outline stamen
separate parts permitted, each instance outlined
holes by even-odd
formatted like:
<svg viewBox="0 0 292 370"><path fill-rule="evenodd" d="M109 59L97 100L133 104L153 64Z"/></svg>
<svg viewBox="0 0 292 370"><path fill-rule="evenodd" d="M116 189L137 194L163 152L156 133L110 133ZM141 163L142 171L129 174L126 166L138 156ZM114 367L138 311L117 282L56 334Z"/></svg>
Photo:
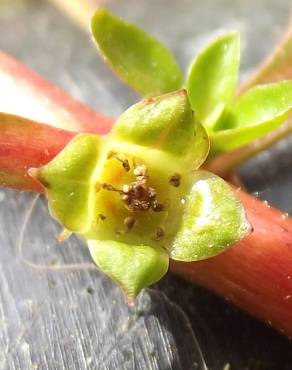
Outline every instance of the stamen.
<svg viewBox="0 0 292 370"><path fill-rule="evenodd" d="M111 159L117 155L117 153L113 151L109 151L107 157L107 159Z"/></svg>
<svg viewBox="0 0 292 370"><path fill-rule="evenodd" d="M129 196L127 194L123 194L122 196L121 194L121 199L126 202L130 201L129 200Z"/></svg>
<svg viewBox="0 0 292 370"><path fill-rule="evenodd" d="M155 212L161 212L165 210L165 205L161 203L160 203L155 200L152 204L152 210Z"/></svg>
<svg viewBox="0 0 292 370"><path fill-rule="evenodd" d="M102 187L100 183L98 181L95 185L95 189L97 193L98 192L100 191Z"/></svg>
<svg viewBox="0 0 292 370"><path fill-rule="evenodd" d="M124 201L127 207L131 212L140 211L147 211L151 209L156 212L162 212L166 206L156 200L156 196L157 194L155 189L147 185L147 182L149 178L147 172L147 167L143 164L136 165L134 163L135 167L133 172L136 177L136 181L129 184L124 184L121 190L116 188L112 185L108 183L104 183L100 185L102 189L110 191L118 192L121 196L121 200ZM109 152L108 157L111 158L117 154L115 153Z"/></svg>
<svg viewBox="0 0 292 370"><path fill-rule="evenodd" d="M134 168L135 167L133 172L136 177L136 180L140 182L146 183L146 182L149 178L148 174L147 173L147 169L145 165L143 164L138 164L140 165L134 164Z"/></svg>
<svg viewBox="0 0 292 370"><path fill-rule="evenodd" d="M161 226L159 226L156 231L155 234L154 239L158 241L161 240L165 237L165 233L163 227Z"/></svg>
<svg viewBox="0 0 292 370"><path fill-rule="evenodd" d="M131 186L127 184L123 185L123 188L122 189L124 193L129 193L131 189Z"/></svg>
<svg viewBox="0 0 292 370"><path fill-rule="evenodd" d="M113 151L110 151L107 156L107 159L110 159L114 158L121 162L123 167L127 173L128 172L130 171L130 165L128 159L124 158L123 158L117 153Z"/></svg>
<svg viewBox="0 0 292 370"><path fill-rule="evenodd" d="M113 191L117 192L122 193L122 191L116 188L112 185L107 183L102 183L101 186L104 190Z"/></svg>
<svg viewBox="0 0 292 370"><path fill-rule="evenodd" d="M122 163L122 165L126 172L129 172L130 171L130 167L128 159L124 159L126 160L120 160Z"/></svg>
<svg viewBox="0 0 292 370"><path fill-rule="evenodd" d="M181 176L178 174L174 174L170 179L169 181L170 185L174 186L175 187L179 187L181 182Z"/></svg>
<svg viewBox="0 0 292 370"><path fill-rule="evenodd" d="M135 218L133 216L129 216L124 219L124 224L128 230L128 231L132 229L134 226L136 222Z"/></svg>

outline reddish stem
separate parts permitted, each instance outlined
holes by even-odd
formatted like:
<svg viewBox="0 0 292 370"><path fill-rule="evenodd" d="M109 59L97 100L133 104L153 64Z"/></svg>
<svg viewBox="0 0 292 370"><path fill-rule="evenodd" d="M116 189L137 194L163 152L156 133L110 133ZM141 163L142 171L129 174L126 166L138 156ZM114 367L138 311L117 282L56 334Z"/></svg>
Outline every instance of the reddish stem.
<svg viewBox="0 0 292 370"><path fill-rule="evenodd" d="M112 118L106 117L94 111L85 105L78 102L60 89L44 79L21 63L4 53L0 49L0 79L1 83L0 96L0 112L6 112L22 116L54 126L72 131L97 132L101 134L108 132L113 122Z"/></svg>
<svg viewBox="0 0 292 370"><path fill-rule="evenodd" d="M32 167L39 167L48 162L62 150L75 134L75 133L59 129L9 114L0 113L0 182L1 186L9 186L21 190L42 192L41 186L27 174L27 170Z"/></svg>

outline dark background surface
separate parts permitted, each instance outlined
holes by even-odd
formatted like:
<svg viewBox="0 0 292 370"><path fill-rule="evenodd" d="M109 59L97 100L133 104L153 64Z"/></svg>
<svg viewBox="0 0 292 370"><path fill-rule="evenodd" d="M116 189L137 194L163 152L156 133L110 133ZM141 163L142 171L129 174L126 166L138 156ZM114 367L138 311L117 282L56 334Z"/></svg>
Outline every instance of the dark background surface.
<svg viewBox="0 0 292 370"><path fill-rule="evenodd" d="M60 229L48 216L45 202L32 195L0 189L0 369L94 369L189 370L196 369L225 370L292 370L292 345L287 339L205 290L189 284L170 274L154 287L145 290L139 297L134 308L128 308L120 291L112 282L91 265L89 253L79 240L72 238L61 246L54 240ZM0 5L0 47L13 55L79 99L104 113L115 116L136 100L137 96L120 83L107 69L99 59L88 34L81 31L45 1L2 1ZM262 0L255 2L250 0L144 1L131 0L112 3L110 7L117 13L136 22L168 44L185 70L191 58L208 39L223 29L240 29L243 39L243 52L242 77L271 49L280 36L288 21L290 6L288 0ZM248 188L289 213L292 209L291 137L268 153L264 153L248 163L240 172Z"/></svg>

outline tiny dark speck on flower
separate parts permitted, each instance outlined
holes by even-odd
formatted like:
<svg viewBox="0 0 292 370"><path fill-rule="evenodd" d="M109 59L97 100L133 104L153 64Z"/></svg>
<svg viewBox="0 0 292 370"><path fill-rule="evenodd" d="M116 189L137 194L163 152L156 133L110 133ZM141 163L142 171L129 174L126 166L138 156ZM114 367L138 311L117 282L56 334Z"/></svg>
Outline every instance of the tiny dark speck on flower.
<svg viewBox="0 0 292 370"><path fill-rule="evenodd" d="M181 176L178 174L174 174L170 179L169 181L170 185L174 186L175 187L179 187L181 182Z"/></svg>
<svg viewBox="0 0 292 370"><path fill-rule="evenodd" d="M124 219L124 225L128 228L126 229L131 230L135 224L136 222L135 218L131 216L129 216Z"/></svg>
<svg viewBox="0 0 292 370"><path fill-rule="evenodd" d="M165 205L156 201L155 200L152 204L152 210L155 212L161 212L165 210Z"/></svg>
<svg viewBox="0 0 292 370"><path fill-rule="evenodd" d="M106 218L106 216L100 213L99 216L99 217L103 222Z"/></svg>
<svg viewBox="0 0 292 370"><path fill-rule="evenodd" d="M159 226L156 231L155 234L154 239L158 241L164 238L165 234L164 229L160 226Z"/></svg>
<svg viewBox="0 0 292 370"><path fill-rule="evenodd" d="M122 165L126 172L130 171L130 168L129 161L126 159L122 161Z"/></svg>
<svg viewBox="0 0 292 370"><path fill-rule="evenodd" d="M107 160L108 159L116 158L115 159L121 162L123 167L126 172L130 171L130 165L128 159L126 159L121 156L117 153L113 151L110 151L107 156Z"/></svg>

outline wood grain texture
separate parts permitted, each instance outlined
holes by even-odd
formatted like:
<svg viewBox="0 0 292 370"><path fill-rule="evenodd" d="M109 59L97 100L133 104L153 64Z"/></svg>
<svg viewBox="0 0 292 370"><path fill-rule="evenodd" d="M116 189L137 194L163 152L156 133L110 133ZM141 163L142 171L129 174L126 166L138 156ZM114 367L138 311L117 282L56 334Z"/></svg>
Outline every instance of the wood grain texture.
<svg viewBox="0 0 292 370"><path fill-rule="evenodd" d="M231 363L231 369L290 370L292 359L290 342L208 292L169 275L153 288L145 290L138 299L134 308L128 308L119 289L92 265L87 250L80 240L73 238L60 246L55 239L61 229L48 217L46 204L38 198L24 229L21 255L19 245L23 223L35 196L0 189L0 370L60 369L87 370L96 369L115 370L194 370L199 369L222 370L226 363ZM138 98L112 75L98 58L87 35L81 32L44 1L31 1L19 0L12 6L11 0L0 4L0 47L25 62L33 68L97 110L115 117ZM218 31L219 27L246 27L250 46L246 51L245 68L250 67L266 52L281 30L268 24L277 18L284 27L289 2L285 0L274 1L270 0L232 2L226 0L194 2L169 0L170 6L162 10L162 1L152 0L144 1L128 0L111 5L118 13L138 22L170 45L183 66L204 41L197 35L205 36ZM270 182L269 194L275 205L284 206L286 200L278 198L280 185ZM258 14L265 11L264 24L258 22ZM176 19L177 28L169 28L169 19ZM255 180L249 170L249 185ZM75 264L73 271L62 265ZM282 180L287 189L289 180ZM270 163L271 157L266 157L265 163ZM259 42L265 34L265 42ZM248 29L246 22L253 27Z"/></svg>
<svg viewBox="0 0 292 370"><path fill-rule="evenodd" d="M187 316L161 292L150 289L144 291L137 301L134 308L128 307L120 290L91 263L87 249L80 240L73 238L61 245L54 239L61 229L48 217L46 203L41 199L34 201L35 196L8 191L1 193L1 206L0 221L2 230L0 234L1 256L0 281L0 298L1 302L0 315L1 330L0 335L1 348L0 359L0 369L164 369L174 368L183 370L188 366L199 369L203 368L193 332ZM180 327L181 331L175 332L172 327ZM28 205L33 203L33 209Z"/></svg>

